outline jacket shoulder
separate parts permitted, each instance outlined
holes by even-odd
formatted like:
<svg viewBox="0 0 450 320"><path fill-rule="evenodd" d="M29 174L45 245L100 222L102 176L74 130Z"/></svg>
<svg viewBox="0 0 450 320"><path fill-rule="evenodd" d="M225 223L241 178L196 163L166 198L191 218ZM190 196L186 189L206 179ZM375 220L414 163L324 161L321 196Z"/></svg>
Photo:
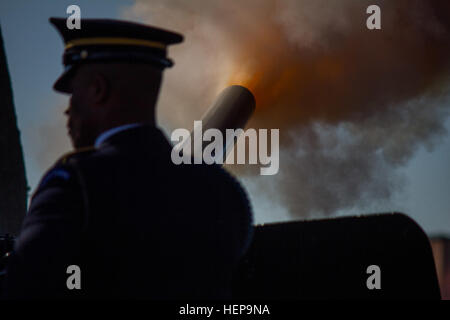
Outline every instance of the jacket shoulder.
<svg viewBox="0 0 450 320"><path fill-rule="evenodd" d="M33 198L42 190L48 187L55 186L59 186L67 184L67 182L72 181L75 176L72 160L80 159L96 151L96 147L85 147L65 154L59 158L56 162L43 176L39 183L37 188L32 197Z"/></svg>
<svg viewBox="0 0 450 320"><path fill-rule="evenodd" d="M63 165L68 164L70 160L75 159L82 158L86 156L90 155L98 150L96 147L92 146L88 146L88 147L79 148L79 149L69 152L60 157L61 158L57 161L56 165Z"/></svg>

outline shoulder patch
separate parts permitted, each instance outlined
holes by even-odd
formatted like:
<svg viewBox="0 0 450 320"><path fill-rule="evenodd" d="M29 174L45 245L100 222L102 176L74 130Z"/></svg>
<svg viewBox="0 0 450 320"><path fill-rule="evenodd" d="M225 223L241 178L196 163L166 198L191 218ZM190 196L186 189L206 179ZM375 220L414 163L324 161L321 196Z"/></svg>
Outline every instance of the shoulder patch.
<svg viewBox="0 0 450 320"><path fill-rule="evenodd" d="M43 178L40 184L40 188L44 186L49 182L52 180L59 179L65 181L69 180L70 178L70 173L66 169L60 168L56 168L54 169L49 171Z"/></svg>
<svg viewBox="0 0 450 320"><path fill-rule="evenodd" d="M74 156L82 154L87 154L95 151L98 149L94 146L90 146L86 147L80 148L71 152L69 152L65 154L59 159L58 163L62 164L66 164L69 159Z"/></svg>

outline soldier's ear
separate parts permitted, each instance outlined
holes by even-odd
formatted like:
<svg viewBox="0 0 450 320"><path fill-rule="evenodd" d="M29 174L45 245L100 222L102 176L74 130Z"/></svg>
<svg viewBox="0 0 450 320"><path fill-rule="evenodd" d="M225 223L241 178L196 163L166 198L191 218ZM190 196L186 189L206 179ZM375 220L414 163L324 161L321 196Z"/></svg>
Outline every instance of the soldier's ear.
<svg viewBox="0 0 450 320"><path fill-rule="evenodd" d="M103 74L99 73L96 73L93 75L93 79L91 79L91 94L94 102L97 103L102 103L106 101L109 97L110 93L110 84L108 80Z"/></svg>

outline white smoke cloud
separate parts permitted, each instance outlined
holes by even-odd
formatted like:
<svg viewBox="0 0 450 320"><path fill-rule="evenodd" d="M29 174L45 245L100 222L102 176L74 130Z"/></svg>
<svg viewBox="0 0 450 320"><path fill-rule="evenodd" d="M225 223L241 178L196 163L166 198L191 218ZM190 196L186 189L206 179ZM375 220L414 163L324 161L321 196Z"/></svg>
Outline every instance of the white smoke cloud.
<svg viewBox="0 0 450 320"><path fill-rule="evenodd" d="M243 1L203 0L138 0L123 13L124 17L180 32L185 35L185 43L169 49L176 62L175 68L167 72L159 104L159 121L169 130L179 127L191 128L194 120L199 119L218 93L233 80L259 78L254 90L260 107L249 125L258 128L280 128L281 137L280 172L277 176L265 177L251 175L251 168L231 167L241 177L249 192L255 208L257 221L286 219L288 215L296 217L307 217L332 214L344 209L372 207L375 202L391 205L392 196L404 186L405 180L397 169L405 165L419 147L425 145L430 151L445 133L444 123L449 109L449 79L448 58L450 51L449 34L450 6L443 2L411 0L377 1L382 10L382 30L372 34L366 28L366 8L374 1L362 0L247 0Z"/></svg>

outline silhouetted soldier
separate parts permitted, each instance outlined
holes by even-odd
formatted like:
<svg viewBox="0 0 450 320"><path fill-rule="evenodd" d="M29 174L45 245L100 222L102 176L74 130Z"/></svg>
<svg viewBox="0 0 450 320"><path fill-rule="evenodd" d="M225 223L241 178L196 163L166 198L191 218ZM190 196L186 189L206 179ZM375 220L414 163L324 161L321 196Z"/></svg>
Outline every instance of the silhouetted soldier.
<svg viewBox="0 0 450 320"><path fill-rule="evenodd" d="M103 298L112 297L165 299L206 298L225 298L230 296L230 282L233 269L248 245L251 233L251 213L246 195L239 183L218 166L174 165L171 160L171 146L165 136L155 125L155 107L164 68L173 64L166 56L166 46L183 41L181 35L148 26L113 20L83 19L80 30L67 30L65 19L50 18L51 23L60 31L65 43L64 62L66 70L53 87L58 91L71 94L70 105L67 111L69 134L76 151L63 157L45 174L32 199L30 207L8 268L6 291L7 297L74 297ZM72 264L81 268L81 289L69 290L65 284L69 276L67 269Z"/></svg>

